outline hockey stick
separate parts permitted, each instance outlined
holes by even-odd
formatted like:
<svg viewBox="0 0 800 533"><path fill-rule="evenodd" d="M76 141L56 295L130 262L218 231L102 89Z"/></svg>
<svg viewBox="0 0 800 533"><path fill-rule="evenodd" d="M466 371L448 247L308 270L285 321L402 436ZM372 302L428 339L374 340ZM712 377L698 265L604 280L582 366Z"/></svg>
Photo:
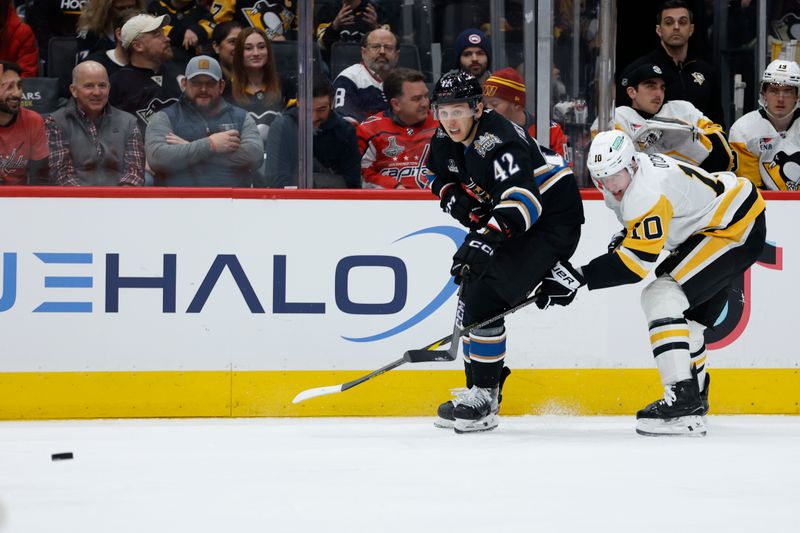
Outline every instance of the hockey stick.
<svg viewBox="0 0 800 533"><path fill-rule="evenodd" d="M535 295L526 299L519 304L497 315L466 327L462 327L460 318L463 317L463 304L460 297L463 284L458 293L458 306L456 322L452 335L445 336L421 349L406 351L401 358L389 364L355 380L338 385L308 389L299 393L292 401L296 404L315 397L342 392L354 387L383 374L408 362L414 363L423 362L443 362L455 360L460 337L469 332L495 321L529 305L535 301ZM449 341L450 345L449 350L437 350L435 349Z"/></svg>

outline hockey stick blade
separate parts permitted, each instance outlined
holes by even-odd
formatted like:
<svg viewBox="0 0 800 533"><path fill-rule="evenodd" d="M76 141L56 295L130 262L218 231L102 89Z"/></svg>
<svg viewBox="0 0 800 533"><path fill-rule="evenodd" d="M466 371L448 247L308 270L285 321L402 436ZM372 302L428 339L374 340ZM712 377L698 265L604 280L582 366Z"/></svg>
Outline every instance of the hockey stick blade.
<svg viewBox="0 0 800 533"><path fill-rule="evenodd" d="M353 381L350 381L340 385L329 386L309 389L301 392L295 396L292 403L296 404L315 397L339 393L349 389L380 375L399 366L406 362L403 357L393 362Z"/></svg>
<svg viewBox="0 0 800 533"><path fill-rule="evenodd" d="M329 386L309 389L301 392L295 396L291 403L297 404L306 400L320 396L338 393L342 391L342 385L338 385L334 386Z"/></svg>

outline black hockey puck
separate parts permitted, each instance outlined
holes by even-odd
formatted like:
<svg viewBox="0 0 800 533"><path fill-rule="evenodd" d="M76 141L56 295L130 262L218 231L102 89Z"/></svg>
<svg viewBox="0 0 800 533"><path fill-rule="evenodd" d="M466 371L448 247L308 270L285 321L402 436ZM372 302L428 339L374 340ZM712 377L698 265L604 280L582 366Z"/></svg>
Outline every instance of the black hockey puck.
<svg viewBox="0 0 800 533"><path fill-rule="evenodd" d="M51 457L52 461L67 460L73 459L73 453L71 452L65 452L63 453L55 453L51 455Z"/></svg>

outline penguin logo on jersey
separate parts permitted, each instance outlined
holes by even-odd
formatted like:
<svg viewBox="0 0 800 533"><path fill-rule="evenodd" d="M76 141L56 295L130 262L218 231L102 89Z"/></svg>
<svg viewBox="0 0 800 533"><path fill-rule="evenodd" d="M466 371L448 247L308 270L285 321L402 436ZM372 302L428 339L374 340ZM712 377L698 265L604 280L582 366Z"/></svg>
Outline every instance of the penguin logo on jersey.
<svg viewBox="0 0 800 533"><path fill-rule="evenodd" d="M271 41L276 36L283 35L293 22L295 16L290 10L285 7L280 6L278 2L272 2L268 0L259 0L251 7L245 7L240 10L243 16L247 21L250 26L263 30Z"/></svg>
<svg viewBox="0 0 800 533"><path fill-rule="evenodd" d="M382 150L383 154L388 157L396 157L404 151L405 147L398 145L395 135L388 138L388 146Z"/></svg>
<svg viewBox="0 0 800 533"><path fill-rule="evenodd" d="M699 72L693 72L691 75L693 79L693 81L699 85L701 85L705 82L705 78L703 74Z"/></svg>
<svg viewBox="0 0 800 533"><path fill-rule="evenodd" d="M663 136L663 131L656 129L651 129L645 131L643 136L639 139L637 139L637 143L640 151L645 151L649 148L653 146L660 141Z"/></svg>
<svg viewBox="0 0 800 533"><path fill-rule="evenodd" d="M162 100L158 98L154 98L149 101L147 107L136 111L135 113L140 119L146 123L148 123L151 116L162 109L178 101L178 98L169 98L165 100Z"/></svg>
<svg viewBox="0 0 800 533"><path fill-rule="evenodd" d="M800 184L800 152L796 152L789 155L783 151L779 151L771 163L763 163L764 168L773 180L776 185L785 184L787 190L793 191L797 191Z"/></svg>

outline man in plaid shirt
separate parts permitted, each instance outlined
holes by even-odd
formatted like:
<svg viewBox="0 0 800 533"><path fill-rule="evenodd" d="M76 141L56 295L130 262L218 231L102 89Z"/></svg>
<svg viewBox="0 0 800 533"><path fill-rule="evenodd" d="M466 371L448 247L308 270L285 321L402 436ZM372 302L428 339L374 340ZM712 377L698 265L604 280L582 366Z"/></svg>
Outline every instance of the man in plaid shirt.
<svg viewBox="0 0 800 533"><path fill-rule="evenodd" d="M53 113L45 121L50 152L49 159L50 179L53 184L75 186L139 186L144 184L144 157L143 137L135 117L108 104L110 85L106 69L95 61L86 61L77 65L73 71L73 81L70 87L72 98L67 106Z"/></svg>

